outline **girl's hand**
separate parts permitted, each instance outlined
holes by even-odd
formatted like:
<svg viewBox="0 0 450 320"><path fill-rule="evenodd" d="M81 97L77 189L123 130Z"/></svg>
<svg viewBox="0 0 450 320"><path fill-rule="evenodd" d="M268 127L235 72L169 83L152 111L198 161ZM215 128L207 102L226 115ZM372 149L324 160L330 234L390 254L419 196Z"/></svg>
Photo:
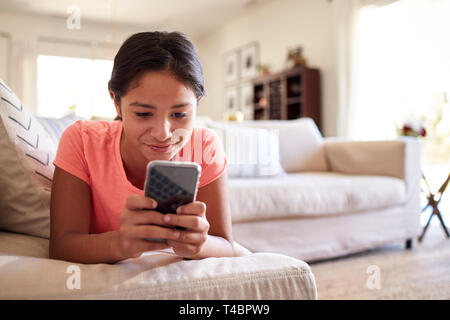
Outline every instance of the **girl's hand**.
<svg viewBox="0 0 450 320"><path fill-rule="evenodd" d="M159 250L171 247L165 242L158 242L146 240L146 238L167 239L178 239L180 231L174 229L162 220L164 215L156 211L150 210L156 208L157 203L154 199L138 195L131 195L127 200L125 208L122 213L120 219L120 226L118 240L119 254L122 259L139 257L144 251Z"/></svg>
<svg viewBox="0 0 450 320"><path fill-rule="evenodd" d="M180 232L180 235L178 239L168 239L167 243L173 248L174 252L180 256L187 258L191 258L200 253L201 250L207 239L210 226L206 218L206 206L205 202L195 201L177 208L177 214L165 214L163 218L164 223L173 226L185 227L185 230L174 229Z"/></svg>

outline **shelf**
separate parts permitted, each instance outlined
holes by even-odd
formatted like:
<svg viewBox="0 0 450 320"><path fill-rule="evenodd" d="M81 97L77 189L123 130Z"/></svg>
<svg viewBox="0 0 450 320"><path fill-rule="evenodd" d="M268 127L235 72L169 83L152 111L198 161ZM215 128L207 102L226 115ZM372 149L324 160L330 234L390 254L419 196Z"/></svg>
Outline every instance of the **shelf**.
<svg viewBox="0 0 450 320"><path fill-rule="evenodd" d="M301 99L302 100L300 96L296 97L289 97L286 99L286 103L289 105L292 104L301 103Z"/></svg>
<svg viewBox="0 0 450 320"><path fill-rule="evenodd" d="M297 66L287 70L272 74L259 77L253 79L254 109L255 120L270 119L285 120L294 119L302 117L309 117L313 119L321 131L321 108L320 85L320 75L319 70L302 66Z"/></svg>

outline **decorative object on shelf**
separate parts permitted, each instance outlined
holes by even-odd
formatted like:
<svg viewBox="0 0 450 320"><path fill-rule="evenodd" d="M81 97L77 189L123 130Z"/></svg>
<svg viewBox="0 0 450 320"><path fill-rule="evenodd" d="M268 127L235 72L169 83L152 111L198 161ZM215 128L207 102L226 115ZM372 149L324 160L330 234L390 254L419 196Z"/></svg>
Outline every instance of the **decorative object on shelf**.
<svg viewBox="0 0 450 320"><path fill-rule="evenodd" d="M400 136L425 137L427 132L424 125L424 122L420 120L412 118L408 118L401 127L397 129L397 134Z"/></svg>
<svg viewBox="0 0 450 320"><path fill-rule="evenodd" d="M224 115L224 120L227 121L233 121L242 122L244 119L244 113L241 111L237 111L233 112L225 112Z"/></svg>
<svg viewBox="0 0 450 320"><path fill-rule="evenodd" d="M306 66L307 64L306 60L303 56L303 49L302 46L300 46L290 49L288 49L287 58L287 68L288 68L301 65Z"/></svg>
<svg viewBox="0 0 450 320"><path fill-rule="evenodd" d="M271 72L271 66L268 64L257 64L256 67L259 72L260 75L269 75Z"/></svg>
<svg viewBox="0 0 450 320"><path fill-rule="evenodd" d="M247 80L258 75L258 70L256 66L259 64L259 47L257 42L254 42L244 46L240 50L240 58L241 76L243 80Z"/></svg>

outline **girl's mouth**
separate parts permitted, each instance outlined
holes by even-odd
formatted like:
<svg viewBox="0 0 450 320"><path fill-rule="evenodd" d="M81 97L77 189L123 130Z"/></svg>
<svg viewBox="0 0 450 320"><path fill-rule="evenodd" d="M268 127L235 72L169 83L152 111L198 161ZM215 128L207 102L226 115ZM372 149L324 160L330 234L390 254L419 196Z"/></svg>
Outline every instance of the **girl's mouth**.
<svg viewBox="0 0 450 320"><path fill-rule="evenodd" d="M169 144L170 145L146 145L148 146L154 151L156 152L163 153L169 152L172 148L173 145Z"/></svg>

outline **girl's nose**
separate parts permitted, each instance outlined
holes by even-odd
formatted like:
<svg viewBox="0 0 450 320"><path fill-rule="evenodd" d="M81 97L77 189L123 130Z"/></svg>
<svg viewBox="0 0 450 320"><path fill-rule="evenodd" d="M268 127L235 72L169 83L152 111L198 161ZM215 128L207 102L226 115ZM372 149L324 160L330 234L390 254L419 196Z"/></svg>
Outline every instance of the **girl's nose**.
<svg viewBox="0 0 450 320"><path fill-rule="evenodd" d="M169 120L163 119L162 121L158 123L155 127L152 128L152 136L157 140L160 142L164 142L172 138L171 127Z"/></svg>

